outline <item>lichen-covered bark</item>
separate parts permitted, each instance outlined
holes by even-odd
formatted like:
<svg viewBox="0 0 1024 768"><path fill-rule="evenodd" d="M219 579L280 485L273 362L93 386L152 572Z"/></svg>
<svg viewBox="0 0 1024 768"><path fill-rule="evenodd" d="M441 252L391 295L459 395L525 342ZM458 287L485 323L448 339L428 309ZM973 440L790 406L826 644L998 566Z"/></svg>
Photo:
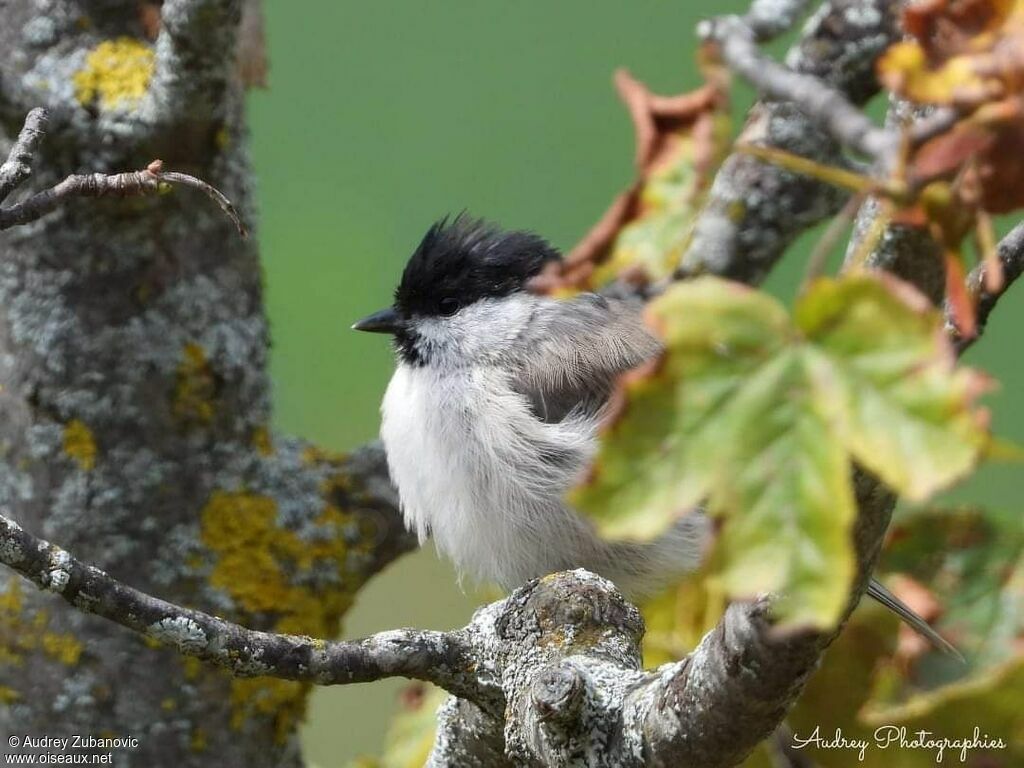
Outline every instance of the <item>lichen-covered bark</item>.
<svg viewBox="0 0 1024 768"><path fill-rule="evenodd" d="M272 435L267 367L268 336L256 242L242 240L217 208L187 189L154 199L71 201L47 218L0 234L0 504L26 529L55 541L93 564L150 593L263 629L331 637L363 580L411 545L399 522L379 449L370 447L350 457L331 457L296 439ZM166 0L161 30L146 30L135 3L112 0L8 0L0 27L0 150L5 155L30 107L43 106L51 111L50 128L23 189L42 190L71 173L116 172L145 167L153 159L209 180L235 202L250 226L255 217L240 84L232 52L241 3L228 0ZM147 644L116 625L58 606L11 574L0 574L0 680L9 692L0 708L0 731L54 735L110 733L137 737L140 749L117 758L133 765L299 765L296 731L309 687L301 683L261 679L240 680Z"/></svg>
<svg viewBox="0 0 1024 768"><path fill-rule="evenodd" d="M694 237L680 267L683 274L710 272L746 282L761 282L799 233L838 212L849 195L844 190L773 166L748 155L735 154L728 158L715 177L708 203L697 221ZM879 91L874 69L876 59L898 36L896 13L898 4L889 0L831 0L823 4L807 23L800 39L787 54L786 63L794 72L812 77L846 95L852 103L863 104ZM840 142L792 101L765 99L755 105L739 138L741 142L763 144L829 165L847 166ZM763 15L774 20L783 17L772 9Z"/></svg>

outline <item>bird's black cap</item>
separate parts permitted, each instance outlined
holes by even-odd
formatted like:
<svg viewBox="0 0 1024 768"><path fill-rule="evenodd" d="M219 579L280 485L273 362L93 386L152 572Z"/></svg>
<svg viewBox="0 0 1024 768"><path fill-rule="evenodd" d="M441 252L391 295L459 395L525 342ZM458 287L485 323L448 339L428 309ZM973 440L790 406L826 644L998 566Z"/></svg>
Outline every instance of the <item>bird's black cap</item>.
<svg viewBox="0 0 1024 768"><path fill-rule="evenodd" d="M502 297L522 289L528 280L540 273L545 265L561 258L559 252L539 235L523 231L503 231L483 221L470 218L463 214L450 221L446 218L431 226L407 264L395 294L395 309L404 316L447 315L482 298Z"/></svg>
<svg viewBox="0 0 1024 768"><path fill-rule="evenodd" d="M393 334L398 352L408 364L422 364L423 360L417 347L412 318L453 315L462 308L482 299L504 297L523 289L528 281L540 273L546 264L559 261L561 257L558 251L537 234L521 231L503 231L486 222L459 215L454 220L442 219L430 228L410 258L395 293L393 306L369 315L351 326L356 330Z"/></svg>

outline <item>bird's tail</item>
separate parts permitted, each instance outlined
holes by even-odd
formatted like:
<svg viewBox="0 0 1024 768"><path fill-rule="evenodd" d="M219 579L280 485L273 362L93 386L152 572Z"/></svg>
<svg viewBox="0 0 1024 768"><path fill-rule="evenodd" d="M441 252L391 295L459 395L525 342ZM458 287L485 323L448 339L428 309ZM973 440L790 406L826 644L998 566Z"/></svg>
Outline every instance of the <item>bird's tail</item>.
<svg viewBox="0 0 1024 768"><path fill-rule="evenodd" d="M876 579L872 578L867 589L868 595L893 612L912 629L931 643L934 647L963 661L963 656L953 645L946 640L918 614L898 598Z"/></svg>

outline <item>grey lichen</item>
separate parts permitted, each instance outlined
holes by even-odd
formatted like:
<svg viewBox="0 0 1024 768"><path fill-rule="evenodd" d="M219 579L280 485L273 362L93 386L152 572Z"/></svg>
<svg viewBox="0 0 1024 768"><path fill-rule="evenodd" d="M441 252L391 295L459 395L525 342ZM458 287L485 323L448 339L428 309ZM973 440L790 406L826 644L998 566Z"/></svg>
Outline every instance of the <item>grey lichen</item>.
<svg viewBox="0 0 1024 768"><path fill-rule="evenodd" d="M176 646L180 650L186 653L204 648L207 644L207 637L200 627L192 620L186 617L177 616L165 618L151 625L148 629L148 634L156 640L162 643Z"/></svg>
<svg viewBox="0 0 1024 768"><path fill-rule="evenodd" d="M69 553L59 548L53 548L50 553L48 569L44 575L43 580L49 590L57 594L62 593L71 577L68 568L71 559Z"/></svg>
<svg viewBox="0 0 1024 768"><path fill-rule="evenodd" d="M10 564L16 564L21 562L24 558L25 554L21 546L16 542L6 539L0 539L0 561Z"/></svg>
<svg viewBox="0 0 1024 768"><path fill-rule="evenodd" d="M56 41L58 34L58 30L56 22L52 19L45 16L40 16L29 21L22 29L22 34L27 44L33 46L44 47L52 44Z"/></svg>

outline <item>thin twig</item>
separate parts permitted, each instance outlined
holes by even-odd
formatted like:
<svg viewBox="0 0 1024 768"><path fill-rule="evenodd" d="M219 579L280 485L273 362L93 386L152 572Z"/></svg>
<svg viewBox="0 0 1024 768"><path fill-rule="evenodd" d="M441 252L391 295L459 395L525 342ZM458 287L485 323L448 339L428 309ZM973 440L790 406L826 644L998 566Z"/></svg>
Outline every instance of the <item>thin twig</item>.
<svg viewBox="0 0 1024 768"><path fill-rule="evenodd" d="M0 167L0 204L4 201L16 187L31 175L31 164L37 148L45 134L48 118L47 110L37 107L29 112L17 139L11 149L7 159Z"/></svg>
<svg viewBox="0 0 1024 768"><path fill-rule="evenodd" d="M160 194L169 186L185 186L201 191L217 204L225 214L235 225L241 237L247 237L247 230L232 203L218 190L206 182L184 173L172 171L164 171L162 161L154 159L145 170L114 174L99 173L69 176L53 187L34 194L20 203L0 209L0 231L36 220L55 210L70 199L110 196L117 197L145 197ZM45 134L47 114L42 108L30 112L8 159L0 168L0 201L31 174L31 160Z"/></svg>
<svg viewBox="0 0 1024 768"><path fill-rule="evenodd" d="M848 100L844 94L824 83L820 78L796 72L762 54L756 44L756 35L742 17L726 16L703 23L697 29L703 39L717 43L726 64L756 87L763 97L792 102L819 124L839 142L869 158L882 168L887 168L892 162L898 146L898 135L877 126L859 108Z"/></svg>
<svg viewBox="0 0 1024 768"><path fill-rule="evenodd" d="M148 170L156 175L159 181L171 184L189 187L201 191L216 203L230 220L235 224L240 236L244 238L248 237L248 232L235 207L225 195L208 183L196 177L179 172L171 171L162 171L162 162L158 160L151 163Z"/></svg>
<svg viewBox="0 0 1024 768"><path fill-rule="evenodd" d="M934 110L925 116L915 120L908 130L908 138L910 146L916 147L934 137L947 132L954 126L961 116L955 109L943 107Z"/></svg>
<svg viewBox="0 0 1024 768"><path fill-rule="evenodd" d="M472 673L468 647L461 640L459 633L404 629L379 633L362 640L329 642L308 637L255 631L199 611L172 604L123 584L98 568L86 565L62 549L27 532L7 517L0 515L0 561L42 589L53 592L78 609L93 613L188 655L216 665L240 677L267 676L326 685L357 683L399 676L432 682L463 698L479 701L482 696Z"/></svg>

